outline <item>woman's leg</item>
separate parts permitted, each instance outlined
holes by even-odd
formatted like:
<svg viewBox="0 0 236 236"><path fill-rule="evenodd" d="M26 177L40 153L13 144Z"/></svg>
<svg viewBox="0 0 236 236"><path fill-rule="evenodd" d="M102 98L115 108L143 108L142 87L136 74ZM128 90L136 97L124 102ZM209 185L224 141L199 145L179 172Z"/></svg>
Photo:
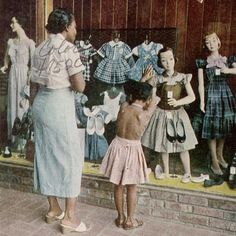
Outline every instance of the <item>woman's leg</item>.
<svg viewBox="0 0 236 236"><path fill-rule="evenodd" d="M81 222L77 216L76 212L77 206L77 198L66 198L65 201L65 215L63 221L62 219L62 224L76 228L80 223Z"/></svg>
<svg viewBox="0 0 236 236"><path fill-rule="evenodd" d="M183 151L185 152L180 152L180 156L184 169L185 174L187 174L191 175L190 160L189 152L187 151Z"/></svg>
<svg viewBox="0 0 236 236"><path fill-rule="evenodd" d="M115 204L118 214L117 220L117 224L121 224L123 223L125 219L124 208L124 195L123 197L124 190L124 186L120 185L114 185L114 198Z"/></svg>
<svg viewBox="0 0 236 236"><path fill-rule="evenodd" d="M49 203L49 209L47 215L51 217L58 216L62 214L62 211L60 206L56 197L52 196L48 196L47 198Z"/></svg>
<svg viewBox="0 0 236 236"><path fill-rule="evenodd" d="M223 174L220 168L217 157L216 143L216 139L209 139L208 142L208 144L210 151L212 163L212 168L211 166L212 171L216 174L221 174L219 175Z"/></svg>
<svg viewBox="0 0 236 236"><path fill-rule="evenodd" d="M164 173L167 175L169 175L169 154L167 153L163 153L162 151L161 156L162 160L164 169Z"/></svg>

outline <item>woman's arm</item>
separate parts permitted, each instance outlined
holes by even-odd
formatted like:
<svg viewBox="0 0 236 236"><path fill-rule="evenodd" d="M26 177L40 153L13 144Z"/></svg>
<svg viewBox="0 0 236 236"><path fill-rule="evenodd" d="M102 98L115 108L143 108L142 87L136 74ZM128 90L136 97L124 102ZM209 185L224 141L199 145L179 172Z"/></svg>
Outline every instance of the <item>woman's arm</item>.
<svg viewBox="0 0 236 236"><path fill-rule="evenodd" d="M82 93L84 91L85 87L86 84L84 79L83 77L83 73L82 71L78 73L71 76L70 77L71 86L73 90L77 92L81 92Z"/></svg>

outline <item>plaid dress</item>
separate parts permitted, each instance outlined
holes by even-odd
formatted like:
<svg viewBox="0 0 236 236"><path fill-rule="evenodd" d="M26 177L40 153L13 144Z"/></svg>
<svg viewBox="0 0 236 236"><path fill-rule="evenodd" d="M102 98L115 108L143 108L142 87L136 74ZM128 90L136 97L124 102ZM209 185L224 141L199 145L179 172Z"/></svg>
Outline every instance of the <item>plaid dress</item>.
<svg viewBox="0 0 236 236"><path fill-rule="evenodd" d="M223 62L225 66L230 67L234 61L236 63L236 57L234 56L227 59L227 58L219 56L218 62L215 62L208 60L197 59L196 62L197 67L204 69L207 79L205 82L205 114L203 114L203 120L201 133L201 137L205 139L217 139L224 138L231 135L234 127L236 123L236 103L235 98L232 93L227 83L228 75L224 74L217 74L216 69L221 67ZM197 125L197 127L193 122L193 126L197 134L199 132L198 128L201 126Z"/></svg>
<svg viewBox="0 0 236 236"><path fill-rule="evenodd" d="M131 50L129 46L123 42L119 41L118 43L113 42L115 41L110 41L110 42L103 44L101 48L98 50L98 54L102 57L103 57L102 61L99 63L94 73L94 77L99 80L103 81L103 82L115 85L116 84L121 84L125 83L128 79L126 75L130 69L130 66L127 60L131 59L132 53L131 55Z"/></svg>

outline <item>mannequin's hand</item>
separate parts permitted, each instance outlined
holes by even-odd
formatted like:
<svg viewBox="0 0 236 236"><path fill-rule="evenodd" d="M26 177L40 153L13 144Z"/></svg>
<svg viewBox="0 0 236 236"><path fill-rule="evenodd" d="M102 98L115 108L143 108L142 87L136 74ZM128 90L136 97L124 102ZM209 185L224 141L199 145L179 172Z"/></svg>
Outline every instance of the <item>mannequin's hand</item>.
<svg viewBox="0 0 236 236"><path fill-rule="evenodd" d="M205 112L205 103L200 103L200 109L204 114Z"/></svg>
<svg viewBox="0 0 236 236"><path fill-rule="evenodd" d="M173 98L169 98L168 101L168 105L175 107L179 106L181 104L179 104L178 100L177 100Z"/></svg>
<svg viewBox="0 0 236 236"><path fill-rule="evenodd" d="M6 70L9 69L4 66L0 68L0 70L4 75L6 72Z"/></svg>
<svg viewBox="0 0 236 236"><path fill-rule="evenodd" d="M229 74L230 73L230 69L227 67L223 67L225 68L221 68L220 72L224 74Z"/></svg>

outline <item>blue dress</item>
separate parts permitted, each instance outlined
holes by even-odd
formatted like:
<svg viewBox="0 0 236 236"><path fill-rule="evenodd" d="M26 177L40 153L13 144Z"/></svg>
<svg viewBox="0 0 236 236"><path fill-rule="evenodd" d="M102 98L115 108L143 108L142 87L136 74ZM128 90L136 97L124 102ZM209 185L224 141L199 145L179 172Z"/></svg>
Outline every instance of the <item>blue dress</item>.
<svg viewBox="0 0 236 236"><path fill-rule="evenodd" d="M157 66L158 56L158 52L163 46L162 44L150 42L148 45L144 43L143 43L139 45L133 49L133 54L139 57L135 64L131 69L128 75L130 79L138 81L141 79L143 71L148 65L151 65L153 68L156 74L157 75L161 75L164 70L161 68Z"/></svg>
<svg viewBox="0 0 236 236"><path fill-rule="evenodd" d="M228 58L220 56L214 62L209 56L207 60L197 59L196 62L197 67L204 69L206 76L207 80L205 82L205 112L203 115L203 121L201 133L201 137L205 139L220 139L232 135L233 129L236 123L236 103L235 98L232 93L227 83L228 75L224 74L218 74L216 70L224 66L231 67L233 62L236 62L236 57L232 57ZM197 129L200 127L193 124L194 128L198 134L199 132Z"/></svg>

